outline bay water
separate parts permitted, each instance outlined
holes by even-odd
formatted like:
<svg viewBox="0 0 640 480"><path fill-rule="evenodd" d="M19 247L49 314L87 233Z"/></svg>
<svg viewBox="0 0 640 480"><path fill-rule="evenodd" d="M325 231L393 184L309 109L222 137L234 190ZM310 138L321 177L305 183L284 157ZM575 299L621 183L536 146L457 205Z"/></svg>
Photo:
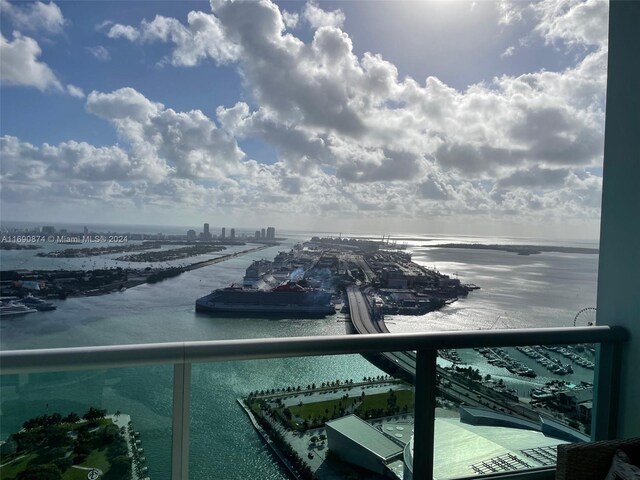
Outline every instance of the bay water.
<svg viewBox="0 0 640 480"><path fill-rule="evenodd" d="M0 348L5 350L243 338L348 334L348 325L341 314L318 320L290 319L224 318L195 314L194 301L212 290L241 280L245 269L254 259L268 259L315 234L311 232L289 232L284 244L189 272L153 285L143 285L121 292L98 297L72 298L57 302L58 310L0 320ZM419 317L391 316L386 319L392 332L472 329L571 326L578 310L595 304L598 255L549 253L527 256L498 251L434 248L439 243L461 242L540 244L557 242L528 239L415 236L405 238L414 261L482 288L439 311ZM288 478L256 433L235 399L253 391L348 379L384 374L358 355L197 364L193 366L191 419L190 470L192 478L257 479L277 479ZM26 419L51 411L83 413L90 405L130 414L135 428L140 431L151 479L170 479L171 415L173 365L10 376L3 376L0 409L0 439L17 430ZM18 251L2 257L2 268L33 268L33 251ZM56 268L56 259L46 259L46 265ZM579 242L580 246L597 246L597 242ZM110 265L114 258L97 259Z"/></svg>

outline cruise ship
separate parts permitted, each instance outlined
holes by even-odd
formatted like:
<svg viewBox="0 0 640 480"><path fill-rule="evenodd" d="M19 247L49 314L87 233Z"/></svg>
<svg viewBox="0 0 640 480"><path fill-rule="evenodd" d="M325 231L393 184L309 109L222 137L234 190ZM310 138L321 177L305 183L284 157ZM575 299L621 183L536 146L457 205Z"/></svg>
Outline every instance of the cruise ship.
<svg viewBox="0 0 640 480"><path fill-rule="evenodd" d="M335 313L335 306L331 301L331 293L322 290L306 287L296 282L286 282L270 290L249 289L233 285L229 287L215 290L210 294L200 298L196 302L196 311L211 313L233 313L247 315L285 315L319 317Z"/></svg>

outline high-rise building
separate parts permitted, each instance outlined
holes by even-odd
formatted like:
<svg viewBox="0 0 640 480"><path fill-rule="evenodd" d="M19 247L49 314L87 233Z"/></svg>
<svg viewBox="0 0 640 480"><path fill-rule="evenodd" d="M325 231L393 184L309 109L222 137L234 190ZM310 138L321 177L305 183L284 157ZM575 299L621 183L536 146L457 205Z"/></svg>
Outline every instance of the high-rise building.
<svg viewBox="0 0 640 480"><path fill-rule="evenodd" d="M266 239L270 240L274 240L275 238L275 228L273 227L269 227L267 228Z"/></svg>
<svg viewBox="0 0 640 480"><path fill-rule="evenodd" d="M224 227L222 227L221 232L221 238L224 239L226 238L226 228Z"/></svg>
<svg viewBox="0 0 640 480"><path fill-rule="evenodd" d="M196 239L196 231L192 229L187 231L187 240L191 241L195 241Z"/></svg>
<svg viewBox="0 0 640 480"><path fill-rule="evenodd" d="M231 228L230 231L230 238L231 240L235 240L235 228Z"/></svg>
<svg viewBox="0 0 640 480"><path fill-rule="evenodd" d="M266 232L265 228L262 228L261 231L261 239L265 239L266 237Z"/></svg>
<svg viewBox="0 0 640 480"><path fill-rule="evenodd" d="M210 227L208 223L204 223L203 231L200 236L202 240L209 240L213 237L212 236L210 232Z"/></svg>
<svg viewBox="0 0 640 480"><path fill-rule="evenodd" d="M255 232L255 239L258 240L260 239L260 232L261 231L257 230Z"/></svg>

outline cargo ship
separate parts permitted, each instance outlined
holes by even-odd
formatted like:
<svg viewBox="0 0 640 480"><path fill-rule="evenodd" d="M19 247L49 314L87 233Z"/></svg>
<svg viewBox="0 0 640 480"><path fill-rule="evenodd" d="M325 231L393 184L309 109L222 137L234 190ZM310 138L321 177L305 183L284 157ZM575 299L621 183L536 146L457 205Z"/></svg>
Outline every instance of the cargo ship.
<svg viewBox="0 0 640 480"><path fill-rule="evenodd" d="M210 294L200 298L196 302L196 312L251 315L280 316L285 315L298 316L321 317L335 313L335 306L331 301L331 293L322 290L306 287L296 282L289 281L269 290L249 289L233 285L229 287L215 290Z"/></svg>

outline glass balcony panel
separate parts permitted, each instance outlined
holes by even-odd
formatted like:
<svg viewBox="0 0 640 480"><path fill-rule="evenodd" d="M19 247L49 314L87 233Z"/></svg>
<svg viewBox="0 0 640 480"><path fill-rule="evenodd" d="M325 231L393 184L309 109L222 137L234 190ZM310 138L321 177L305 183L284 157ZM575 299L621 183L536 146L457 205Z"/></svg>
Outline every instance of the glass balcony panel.
<svg viewBox="0 0 640 480"><path fill-rule="evenodd" d="M198 364L194 364L192 371L192 389L190 449L190 478L265 479L288 479L287 462L306 479L313 472L321 478L366 478L363 474L376 478L374 473L361 465L363 461L351 462L358 435L376 433L383 439L383 447L394 447L401 478L403 442L395 434L403 430L394 427L391 441L383 432L388 418L404 419L407 425L404 433L410 433L413 392L410 385L389 376L360 355L342 355ZM388 400L390 389L397 400L391 412ZM352 435L340 436L342 428L350 429ZM334 424L333 433L327 432L326 423ZM280 459L276 450L282 453L284 460ZM365 420L349 417L355 414ZM370 458L371 466L377 463Z"/></svg>
<svg viewBox="0 0 640 480"><path fill-rule="evenodd" d="M99 478L127 479L127 465L140 473L139 478L170 479L171 458L173 366L145 367L12 375L1 375L0 406L1 410L0 439L6 441L2 448L0 478L10 480L26 468L35 468L39 464L54 464L64 474L64 478L86 478L92 468L102 472ZM81 419L91 408L97 418L104 414L106 418L87 421ZM10 437L27 425L28 430L17 436ZM124 446L118 438L125 440Z"/></svg>
<svg viewBox="0 0 640 480"><path fill-rule="evenodd" d="M415 351L376 354L308 357L247 361L198 363L193 365L190 398L190 478L287 478L286 468L292 465L305 478L315 473L321 478L376 478L377 474L411 479L415 412L426 405L415 405L415 390L410 381ZM534 468L553 464L551 447L561 442L576 440L589 431L589 385L593 380L594 347L575 344L570 347L543 346L539 347L441 351L437 361L438 395L435 399L435 478L453 478L491 472L519 468ZM150 478L170 478L173 365L47 374L3 375L2 380L2 439L6 439L32 417L49 420L57 410L61 416L95 407L121 417L130 414L140 435L145 447ZM8 441L2 447L2 478L15 478L19 460ZM538 414L546 420L532 426ZM70 451L68 456L75 460L77 452ZM236 401L245 398L245 409Z"/></svg>
<svg viewBox="0 0 640 480"><path fill-rule="evenodd" d="M556 446L561 443L589 440L594 371L594 348L589 345L565 345L561 346L541 346L440 350L438 360L439 391L437 400L434 449L434 478L445 479L556 466Z"/></svg>

